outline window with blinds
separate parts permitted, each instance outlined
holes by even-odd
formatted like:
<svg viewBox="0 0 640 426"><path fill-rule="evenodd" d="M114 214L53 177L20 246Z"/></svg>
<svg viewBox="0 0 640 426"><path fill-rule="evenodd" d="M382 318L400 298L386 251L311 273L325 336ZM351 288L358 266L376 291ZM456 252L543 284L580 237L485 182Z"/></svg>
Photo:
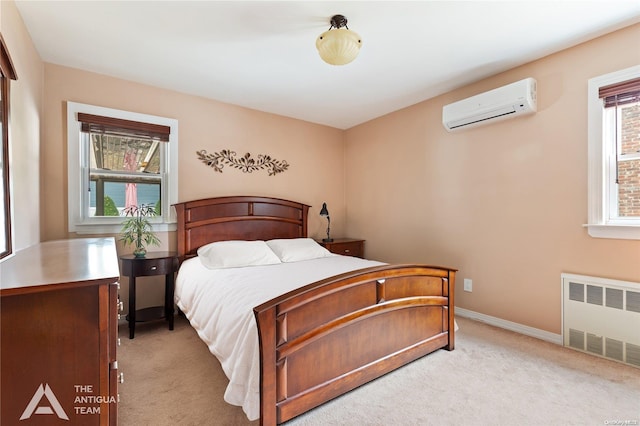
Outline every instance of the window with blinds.
<svg viewBox="0 0 640 426"><path fill-rule="evenodd" d="M152 206L157 215L154 221L158 223L169 222L171 214L169 207L176 199L177 180L175 163L176 149L172 150L171 145L177 143L177 124L174 120L73 103L68 103L69 148L70 184L70 230L75 227L77 232L81 232L84 225L119 223L126 208L133 206ZM73 172L72 157L76 157L79 164L78 172ZM71 199L75 193L79 193L75 200Z"/></svg>
<svg viewBox="0 0 640 426"><path fill-rule="evenodd" d="M607 181L610 196L608 209L609 219L632 218L640 219L640 78L636 78L599 88L599 96L602 100L605 110L603 129L603 141L609 152L607 168L610 172Z"/></svg>
<svg viewBox="0 0 640 426"><path fill-rule="evenodd" d="M640 65L594 78L589 81L588 123L589 127L589 232L591 236L609 238L640 239Z"/></svg>
<svg viewBox="0 0 640 426"><path fill-rule="evenodd" d="M87 151L89 155L89 202L87 216L121 216L123 210L132 206L153 206L158 216L162 216L161 203L161 192L163 168L161 158L164 152L162 144L169 143L170 127L83 113L77 113L82 134L81 143L88 144Z"/></svg>

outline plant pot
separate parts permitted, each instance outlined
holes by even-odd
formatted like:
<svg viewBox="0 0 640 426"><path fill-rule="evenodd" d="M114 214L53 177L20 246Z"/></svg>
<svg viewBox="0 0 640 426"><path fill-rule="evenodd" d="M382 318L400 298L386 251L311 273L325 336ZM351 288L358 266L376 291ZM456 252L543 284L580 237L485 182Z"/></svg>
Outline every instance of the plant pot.
<svg viewBox="0 0 640 426"><path fill-rule="evenodd" d="M144 258L146 254L147 251L145 247L136 247L133 252L134 256L137 258Z"/></svg>

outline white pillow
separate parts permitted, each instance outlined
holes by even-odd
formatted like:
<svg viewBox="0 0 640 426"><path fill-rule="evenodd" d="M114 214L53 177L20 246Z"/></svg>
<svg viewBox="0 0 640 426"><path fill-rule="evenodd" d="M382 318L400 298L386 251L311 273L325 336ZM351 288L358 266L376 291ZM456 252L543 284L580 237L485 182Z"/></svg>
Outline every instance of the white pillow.
<svg viewBox="0 0 640 426"><path fill-rule="evenodd" d="M277 239L266 241L267 244L280 259L283 262L291 262L334 256L334 254L317 243L317 242L310 238L296 238L292 239Z"/></svg>
<svg viewBox="0 0 640 426"><path fill-rule="evenodd" d="M264 241L249 241L231 240L211 243L201 247L197 251L198 257L204 266L210 269L215 269L278 264L280 260Z"/></svg>

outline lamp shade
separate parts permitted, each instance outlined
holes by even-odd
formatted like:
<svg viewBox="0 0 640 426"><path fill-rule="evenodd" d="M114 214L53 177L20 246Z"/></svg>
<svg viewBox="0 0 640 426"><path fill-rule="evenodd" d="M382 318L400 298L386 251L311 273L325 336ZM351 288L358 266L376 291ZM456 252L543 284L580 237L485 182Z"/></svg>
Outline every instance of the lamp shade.
<svg viewBox="0 0 640 426"><path fill-rule="evenodd" d="M320 57L327 63L333 65L343 65L352 62L358 55L362 42L358 34L345 28L340 28L336 29L331 29L321 34L316 40L316 44Z"/></svg>
<svg viewBox="0 0 640 426"><path fill-rule="evenodd" d="M326 203L323 203L321 210L319 214L322 217L329 217L329 214Z"/></svg>

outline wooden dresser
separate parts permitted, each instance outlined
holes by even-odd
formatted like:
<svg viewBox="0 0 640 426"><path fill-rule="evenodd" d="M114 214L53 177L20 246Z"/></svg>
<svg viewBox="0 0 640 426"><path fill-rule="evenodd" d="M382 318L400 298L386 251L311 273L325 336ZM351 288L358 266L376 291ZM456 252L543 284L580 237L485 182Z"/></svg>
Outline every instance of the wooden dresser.
<svg viewBox="0 0 640 426"><path fill-rule="evenodd" d="M52 424L117 425L117 384L120 377L116 361L119 271L115 242L113 238L89 238L45 242L18 252L0 265L0 306L1 396L0 424L48 425Z"/></svg>

